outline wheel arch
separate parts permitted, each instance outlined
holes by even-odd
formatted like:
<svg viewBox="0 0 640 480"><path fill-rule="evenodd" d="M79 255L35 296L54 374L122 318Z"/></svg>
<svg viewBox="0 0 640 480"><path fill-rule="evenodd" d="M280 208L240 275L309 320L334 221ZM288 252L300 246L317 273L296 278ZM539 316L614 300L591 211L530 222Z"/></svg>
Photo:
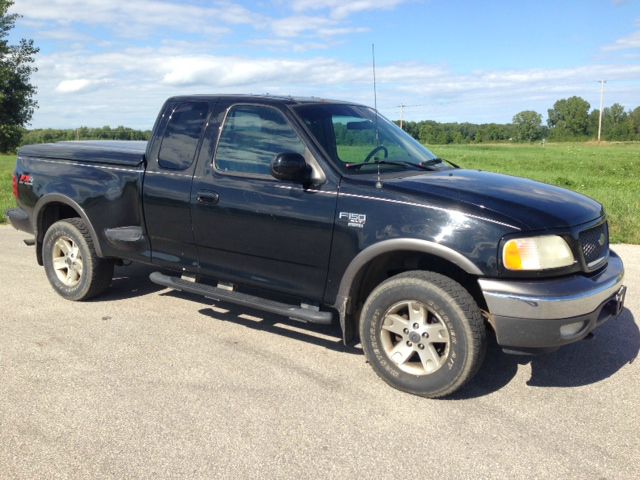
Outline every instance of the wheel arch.
<svg viewBox="0 0 640 480"><path fill-rule="evenodd" d="M469 291L481 308L485 308L482 294L477 281L478 276L482 276L482 271L465 256L450 248L430 241L417 239L390 239L372 245L361 251L349 264L342 277L334 306L338 310L344 343L352 341L356 334L358 325L357 312L369 293L380 283L391 276L408 270L421 269L433 271L448 276L464 286Z"/></svg>
<svg viewBox="0 0 640 480"><path fill-rule="evenodd" d="M96 232L88 216L83 208L74 200L62 194L47 194L39 199L34 208L33 217L33 229L36 240L36 253L39 266L43 264L42 255L42 247L44 236L47 230L53 223L66 218L81 218L87 227L93 242L98 257L103 257L101 246Z"/></svg>

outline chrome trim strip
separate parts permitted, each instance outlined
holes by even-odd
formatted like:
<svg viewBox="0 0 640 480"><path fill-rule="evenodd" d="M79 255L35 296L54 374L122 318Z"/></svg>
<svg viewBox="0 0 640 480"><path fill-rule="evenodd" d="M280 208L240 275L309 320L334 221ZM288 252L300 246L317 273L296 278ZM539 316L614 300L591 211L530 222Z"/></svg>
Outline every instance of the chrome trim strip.
<svg viewBox="0 0 640 480"><path fill-rule="evenodd" d="M621 288L624 275L624 268L621 260L612 250L607 267L595 276L589 277L579 274L568 277L526 281L518 280L506 280L478 279L479 283L491 314L515 318L536 319L558 319L574 317L591 313L602 303L615 294Z"/></svg>
<svg viewBox="0 0 640 480"><path fill-rule="evenodd" d="M590 269L603 262L606 258L608 254L608 251L607 254L587 264L587 267Z"/></svg>
<svg viewBox="0 0 640 480"><path fill-rule="evenodd" d="M171 176L187 178L191 178L195 175L191 174L184 174L176 173L161 171L156 171L148 170L144 173L149 174L158 175Z"/></svg>
<svg viewBox="0 0 640 480"><path fill-rule="evenodd" d="M76 166L80 166L96 168L108 170L120 171L140 173L145 171L141 169L133 169L118 167L114 167L103 165L86 164L74 161L58 160L54 160L46 159L38 157L25 157L34 160L46 163L61 164Z"/></svg>
<svg viewBox="0 0 640 480"><path fill-rule="evenodd" d="M137 173L144 173L156 175L175 176L177 177L192 178L194 175L160 171L156 171L137 169L133 169L95 164L89 164L73 161L53 160L36 157L27 157L34 160L47 163L86 167L117 171Z"/></svg>

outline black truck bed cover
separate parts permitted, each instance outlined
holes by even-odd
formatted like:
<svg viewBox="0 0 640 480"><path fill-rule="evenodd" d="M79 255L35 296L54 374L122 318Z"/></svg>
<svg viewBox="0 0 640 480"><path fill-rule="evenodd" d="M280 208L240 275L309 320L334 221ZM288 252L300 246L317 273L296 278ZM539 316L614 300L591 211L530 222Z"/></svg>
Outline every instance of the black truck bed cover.
<svg viewBox="0 0 640 480"><path fill-rule="evenodd" d="M18 150L18 156L67 160L96 163L131 166L138 166L143 162L147 144L147 141L108 141L68 141L52 143L29 145L23 147Z"/></svg>

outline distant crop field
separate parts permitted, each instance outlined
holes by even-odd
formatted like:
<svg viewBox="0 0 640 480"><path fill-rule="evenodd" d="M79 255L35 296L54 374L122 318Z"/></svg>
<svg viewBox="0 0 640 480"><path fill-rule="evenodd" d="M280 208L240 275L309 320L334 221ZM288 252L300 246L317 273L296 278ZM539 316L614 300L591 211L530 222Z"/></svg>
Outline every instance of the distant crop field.
<svg viewBox="0 0 640 480"><path fill-rule="evenodd" d="M428 147L437 155L450 160L462 167L489 171L524 177L573 190L593 198L604 205L608 215L612 242L640 244L640 143L616 143L608 144L574 143L560 143L541 145L504 144L484 145L479 144L459 145L441 145Z"/></svg>
<svg viewBox="0 0 640 480"><path fill-rule="evenodd" d="M542 145L498 144L442 145L428 146L434 153L450 160L465 168L477 169L525 177L573 190L589 196L604 204L609 217L612 242L640 244L640 143L598 144L584 144L559 143ZM5 222L4 212L15 205L11 191L11 177L15 164L15 156L0 154L0 223Z"/></svg>

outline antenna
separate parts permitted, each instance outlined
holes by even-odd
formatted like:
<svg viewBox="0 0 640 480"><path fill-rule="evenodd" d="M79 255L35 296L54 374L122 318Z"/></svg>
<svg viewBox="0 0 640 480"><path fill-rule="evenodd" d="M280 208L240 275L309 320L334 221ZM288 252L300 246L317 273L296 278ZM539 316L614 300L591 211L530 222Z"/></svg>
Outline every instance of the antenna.
<svg viewBox="0 0 640 480"><path fill-rule="evenodd" d="M372 42L372 59L373 81L374 103L374 108L376 115L375 119L376 137L376 141L379 146L378 118L377 101L377 94L376 75L375 52L375 46Z"/></svg>
<svg viewBox="0 0 640 480"><path fill-rule="evenodd" d="M375 44L372 43L372 60L373 80L374 102L375 123L376 139L376 146L380 146L380 140L379 136L378 123L377 97L376 78L375 53ZM382 189L382 183L380 177L380 162L377 165L377 180L375 185L377 189Z"/></svg>

